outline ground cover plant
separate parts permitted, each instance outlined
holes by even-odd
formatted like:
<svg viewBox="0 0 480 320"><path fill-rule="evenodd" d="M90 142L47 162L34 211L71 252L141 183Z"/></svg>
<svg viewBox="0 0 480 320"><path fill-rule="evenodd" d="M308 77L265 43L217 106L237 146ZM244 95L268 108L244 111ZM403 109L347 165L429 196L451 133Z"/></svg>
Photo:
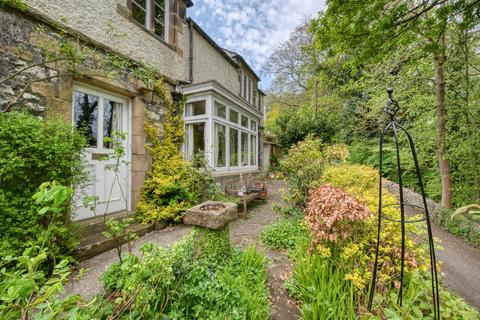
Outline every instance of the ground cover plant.
<svg viewBox="0 0 480 320"><path fill-rule="evenodd" d="M219 241L225 240L221 232L228 234L228 229L217 231L207 231L207 248L203 248L204 255L199 256L195 241L197 230L169 249L158 247L148 244L142 247L142 257L130 256L125 258L123 263L116 263L109 267L102 277L106 292L99 301L84 311L93 317L106 317L114 315L121 319L143 318L150 319L166 318L171 319L269 319L268 290L266 286L266 257L252 246L244 251L231 247L227 242L228 250L218 247Z"/></svg>

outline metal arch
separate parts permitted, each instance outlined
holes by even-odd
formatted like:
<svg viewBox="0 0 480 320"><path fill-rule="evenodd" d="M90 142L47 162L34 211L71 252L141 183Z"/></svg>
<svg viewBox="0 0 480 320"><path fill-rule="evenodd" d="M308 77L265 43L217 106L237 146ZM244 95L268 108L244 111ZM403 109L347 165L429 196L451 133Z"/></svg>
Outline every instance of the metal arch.
<svg viewBox="0 0 480 320"><path fill-rule="evenodd" d="M403 302L403 287L405 256L405 224L426 221L428 233L430 264L430 268L434 316L434 320L440 320L440 305L438 279L438 274L436 266L436 259L432 229L424 188L413 139L410 134L403 126L399 124L396 115L399 109L399 103L393 99L393 89L387 89L388 99L384 110L390 117L390 121L381 134L379 146L380 150L379 157L379 195L378 214L377 239L374 265L367 309L371 311L372 308L378 269L378 260L381 237L382 218L393 222L400 223L401 231L401 262L400 285L397 303L401 306ZM406 203L404 199L401 162L400 157L398 137L400 131L406 135L415 166L415 171L419 184L424 212L424 217L420 219L410 220L405 219L405 206L422 208L420 206L416 206ZM383 146L385 136L390 127L393 131L396 154L396 160L399 188L399 203L386 205L382 205L382 183L383 161ZM382 209L387 206L391 206L396 205L400 207L401 216L399 220L388 218L382 214Z"/></svg>

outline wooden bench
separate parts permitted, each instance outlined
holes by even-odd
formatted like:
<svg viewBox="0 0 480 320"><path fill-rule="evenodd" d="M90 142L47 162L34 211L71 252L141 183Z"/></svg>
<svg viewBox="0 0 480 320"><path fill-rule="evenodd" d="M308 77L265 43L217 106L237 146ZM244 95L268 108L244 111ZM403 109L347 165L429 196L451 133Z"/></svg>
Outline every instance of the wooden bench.
<svg viewBox="0 0 480 320"><path fill-rule="evenodd" d="M237 196L241 198L243 206L243 211L241 215L242 218L247 218L247 204L255 199L266 200L267 196L267 186L265 182L261 181L257 181L253 179L249 176L245 177L240 176L240 178L233 178L225 180L225 193L231 195Z"/></svg>

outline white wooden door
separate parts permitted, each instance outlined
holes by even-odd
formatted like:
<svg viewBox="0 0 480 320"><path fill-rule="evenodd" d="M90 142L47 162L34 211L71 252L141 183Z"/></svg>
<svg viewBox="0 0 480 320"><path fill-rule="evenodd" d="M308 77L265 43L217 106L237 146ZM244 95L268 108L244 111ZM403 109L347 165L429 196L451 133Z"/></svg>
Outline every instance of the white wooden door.
<svg viewBox="0 0 480 320"><path fill-rule="evenodd" d="M87 183L76 190L74 220L80 220L107 213L129 210L130 193L129 182L129 167L128 163L130 152L129 134L130 128L130 116L128 100L126 98L87 86L74 86L72 107L73 125L84 133L89 146L83 151L85 164L89 177ZM111 158L113 151L111 143L105 142L104 138L109 137L113 138L113 132L125 133L127 138L121 141L125 150L125 155L117 173L111 169L117 161ZM85 196L98 196L95 211L91 210L90 206L85 206L84 202Z"/></svg>

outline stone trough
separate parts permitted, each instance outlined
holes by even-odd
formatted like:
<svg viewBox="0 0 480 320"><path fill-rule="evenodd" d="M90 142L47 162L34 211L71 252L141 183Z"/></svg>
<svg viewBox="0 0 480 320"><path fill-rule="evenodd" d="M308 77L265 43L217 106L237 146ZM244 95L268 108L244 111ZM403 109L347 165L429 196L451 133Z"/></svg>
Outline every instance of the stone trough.
<svg viewBox="0 0 480 320"><path fill-rule="evenodd" d="M232 220L236 219L238 216L238 209L236 204L226 202L208 201L187 210L182 219L183 223L187 225L193 225L207 228L217 230L225 226Z"/></svg>
<svg viewBox="0 0 480 320"><path fill-rule="evenodd" d="M223 263L228 260L232 253L229 237L229 222L238 217L238 208L236 204L224 202L208 201L191 208L186 212L182 219L184 224L190 225L194 225L194 256L197 261L203 261L207 263L217 265Z"/></svg>

